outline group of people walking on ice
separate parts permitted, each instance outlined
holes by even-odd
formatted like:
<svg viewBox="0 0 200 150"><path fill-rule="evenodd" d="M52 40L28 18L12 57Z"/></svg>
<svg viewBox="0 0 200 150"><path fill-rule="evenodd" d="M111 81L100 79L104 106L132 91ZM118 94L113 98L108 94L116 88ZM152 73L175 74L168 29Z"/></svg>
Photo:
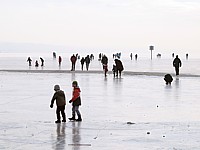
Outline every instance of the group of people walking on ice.
<svg viewBox="0 0 200 150"><path fill-rule="evenodd" d="M84 64L86 64L86 68L87 72L89 70L89 66L91 62L94 58L94 55L92 54L85 57L83 57L80 59L80 57L78 54L74 54L70 57L71 65L71 71L75 71L76 63L79 58L80 60L81 65L81 70L83 70L84 66ZM113 55L113 57L115 64L113 64L112 73L113 71L114 78L119 76L120 78L121 76L121 74L124 69L124 67L121 60L120 59L116 59L116 57L120 58L121 57L121 53L117 54L119 55ZM100 53L99 55L99 59L98 59L102 64L105 78L107 76L108 68L108 57L104 54ZM179 74L179 69L182 65L182 63L177 54L175 58L173 61L173 66L175 69L176 76L180 75ZM29 56L27 60L27 61L29 64L29 66L32 66L32 60ZM62 58L63 57L59 56L58 59L59 66L61 66ZM42 68L44 65L44 60L41 56L40 59ZM38 67L39 65L38 60L36 60L35 63L35 67ZM56 57L56 55L54 51L53 56L55 59ZM132 52L131 54L131 61L132 59ZM172 57L174 57L174 53L173 52ZM188 53L187 56L186 54L187 58L188 58ZM171 82L167 82L165 83L169 83ZM137 59L137 54L136 57Z"/></svg>
<svg viewBox="0 0 200 150"><path fill-rule="evenodd" d="M32 59L29 57L28 56L27 62L29 63L29 67L32 66ZM40 59L41 63L41 67L45 66L44 65L44 60L41 56ZM39 67L39 63L37 59L35 62L35 67Z"/></svg>

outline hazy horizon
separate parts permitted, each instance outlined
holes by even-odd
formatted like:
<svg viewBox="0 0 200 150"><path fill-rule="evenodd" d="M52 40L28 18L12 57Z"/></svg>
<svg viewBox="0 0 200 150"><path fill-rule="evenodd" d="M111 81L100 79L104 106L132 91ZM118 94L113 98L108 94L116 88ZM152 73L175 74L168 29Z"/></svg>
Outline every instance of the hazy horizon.
<svg viewBox="0 0 200 150"><path fill-rule="evenodd" d="M0 24L0 52L37 51L55 51L65 51L69 50L73 51L78 50L82 51L109 52L116 52L120 51L130 53L128 52L139 53L147 53L150 45L155 45L155 54L160 53L178 53L182 55L188 53L193 57L200 57L199 46L200 32L199 28L200 24L200 1L196 0L142 0L72 0L45 0L41 1L37 0L0 0L0 11L1 15Z"/></svg>

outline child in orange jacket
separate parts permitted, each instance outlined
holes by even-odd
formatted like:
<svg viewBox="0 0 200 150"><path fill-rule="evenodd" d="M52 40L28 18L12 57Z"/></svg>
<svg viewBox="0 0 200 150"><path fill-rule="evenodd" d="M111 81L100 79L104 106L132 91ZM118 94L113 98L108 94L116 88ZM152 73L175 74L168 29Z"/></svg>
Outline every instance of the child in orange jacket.
<svg viewBox="0 0 200 150"><path fill-rule="evenodd" d="M78 87L78 83L77 81L73 81L72 84L73 90L73 94L72 99L68 102L71 103L72 103L72 118L67 118L71 121L82 121L81 114L79 110L79 107L81 104L80 91L81 93L79 86ZM75 114L77 114L78 118L79 119L75 119Z"/></svg>

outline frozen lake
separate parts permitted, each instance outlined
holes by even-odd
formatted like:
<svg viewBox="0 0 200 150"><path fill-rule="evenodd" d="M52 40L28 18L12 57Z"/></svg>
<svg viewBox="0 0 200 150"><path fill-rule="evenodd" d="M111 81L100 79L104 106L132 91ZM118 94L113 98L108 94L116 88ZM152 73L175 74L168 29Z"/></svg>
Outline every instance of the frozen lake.
<svg viewBox="0 0 200 150"><path fill-rule="evenodd" d="M106 79L101 72L92 72L88 73L84 72L48 73L6 72L0 71L0 118L0 149L21 150L33 149L42 150L46 149L53 150L86 150L90 149L99 150L121 149L130 150L134 149L141 150L186 150L191 149L200 150L200 100L200 77L186 76L175 77L171 86L166 86L162 75L133 75L123 74L122 79L114 79L111 73ZM54 92L52 87L58 83L64 91L68 100L70 100L72 91L71 82L74 80L78 80L81 89L82 105L80 109L83 118L83 122L68 122L60 124L55 124L55 107L51 110L49 106L51 98ZM69 103L66 108L67 117L71 117L71 106ZM24 69L26 68L10 68L12 69Z"/></svg>

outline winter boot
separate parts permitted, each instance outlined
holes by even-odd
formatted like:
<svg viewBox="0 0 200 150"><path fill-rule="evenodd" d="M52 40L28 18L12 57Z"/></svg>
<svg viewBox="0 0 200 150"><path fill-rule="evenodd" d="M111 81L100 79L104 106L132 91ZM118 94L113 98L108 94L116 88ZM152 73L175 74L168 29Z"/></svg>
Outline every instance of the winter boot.
<svg viewBox="0 0 200 150"><path fill-rule="evenodd" d="M75 120L77 121L82 121L81 115L78 115L78 119Z"/></svg>
<svg viewBox="0 0 200 150"><path fill-rule="evenodd" d="M66 122L66 117L64 113L62 117L63 117L63 118L62 122Z"/></svg>
<svg viewBox="0 0 200 150"><path fill-rule="evenodd" d="M62 121L59 120L55 121L55 123L62 123L60 122Z"/></svg>
<svg viewBox="0 0 200 150"><path fill-rule="evenodd" d="M71 121L75 121L76 119L75 120L75 115L72 115L72 118L67 118Z"/></svg>

